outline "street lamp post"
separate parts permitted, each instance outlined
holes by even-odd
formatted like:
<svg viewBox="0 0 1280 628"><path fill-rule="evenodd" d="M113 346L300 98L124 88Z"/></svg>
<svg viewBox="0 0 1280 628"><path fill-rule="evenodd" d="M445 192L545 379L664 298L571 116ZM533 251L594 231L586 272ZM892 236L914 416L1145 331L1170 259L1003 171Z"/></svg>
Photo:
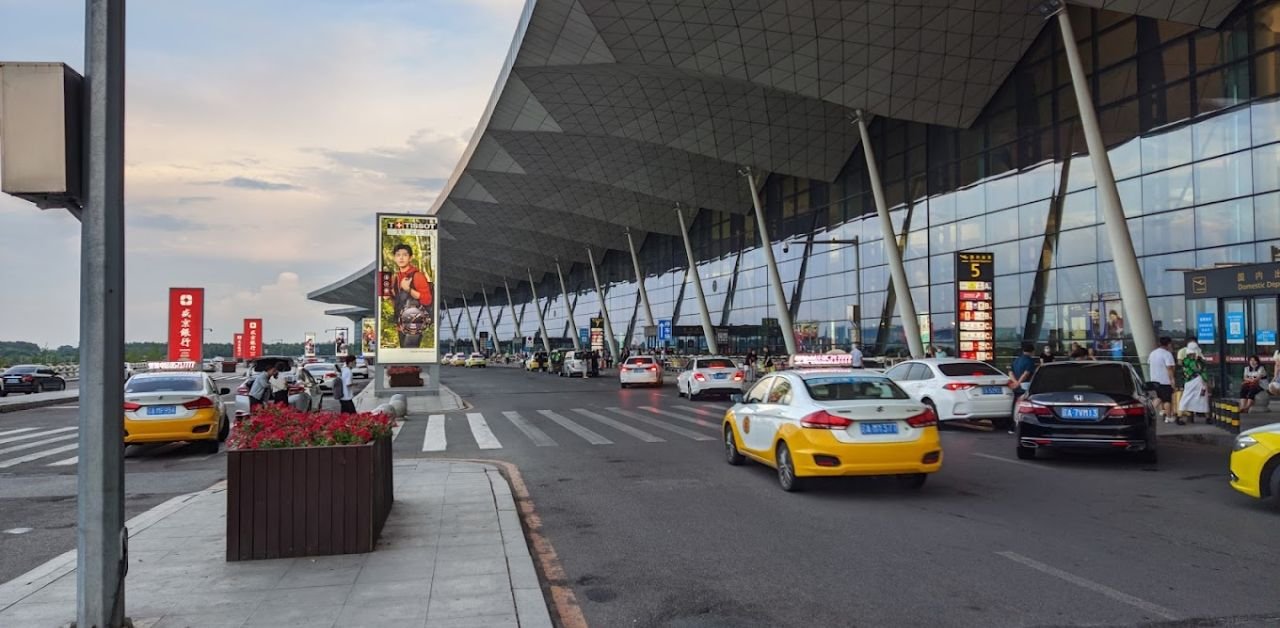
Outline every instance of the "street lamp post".
<svg viewBox="0 0 1280 628"><path fill-rule="evenodd" d="M860 346L862 342L862 333L861 326L862 312L861 279L860 274L861 270L860 237L848 239L814 240L813 244L844 245L852 245L854 250L855 270L855 300L856 312L853 323L853 343Z"/></svg>

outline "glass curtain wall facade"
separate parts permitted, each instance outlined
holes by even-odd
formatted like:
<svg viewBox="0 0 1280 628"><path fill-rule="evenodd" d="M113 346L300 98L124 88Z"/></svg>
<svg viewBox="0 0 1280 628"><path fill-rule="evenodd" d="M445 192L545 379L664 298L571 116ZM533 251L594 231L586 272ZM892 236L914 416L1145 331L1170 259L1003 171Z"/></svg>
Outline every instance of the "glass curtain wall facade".
<svg viewBox="0 0 1280 628"><path fill-rule="evenodd" d="M1074 342L1094 348L1099 354L1132 356L1135 351L1123 309L1059 31L1046 27L972 127L968 130L876 118L870 130L922 330L929 343L955 353L955 252L988 250L995 254L997 351L1003 361L1025 340L1066 352ZM1271 247L1280 245L1280 0L1243 2L1217 30L1073 6L1070 10L1159 335L1187 336L1189 326L1179 269L1271 260ZM903 355L907 353L860 148L833 183L775 175L765 181L763 195L771 238L802 351L848 347L856 323L871 354ZM766 323L776 317L764 256L749 206L739 214L701 210L691 223L690 233L714 326L729 328L730 342L721 352L742 353L749 348L783 350L782 337ZM687 264L679 236L652 234L637 244L655 319L672 319L676 337L668 344L690 352L705 348L695 290L687 284ZM598 264L619 345L645 346L644 319L627 251L610 251ZM553 346L570 346L565 300L554 273L538 284ZM579 328L601 310L587 265L565 268ZM537 318L530 306L521 327L525 336L536 336ZM514 324L507 315L499 325L504 342L515 336ZM820 242L857 238L860 256L850 245ZM495 309L507 301L500 290L489 297ZM860 304L858 321L850 321L850 305ZM528 301L527 285L514 299Z"/></svg>

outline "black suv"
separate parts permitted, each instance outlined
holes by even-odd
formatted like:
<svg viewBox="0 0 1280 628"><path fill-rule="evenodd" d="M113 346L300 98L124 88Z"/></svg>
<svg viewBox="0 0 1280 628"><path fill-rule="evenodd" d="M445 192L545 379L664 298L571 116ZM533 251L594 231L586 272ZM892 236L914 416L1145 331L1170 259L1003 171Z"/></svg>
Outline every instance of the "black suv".
<svg viewBox="0 0 1280 628"><path fill-rule="evenodd" d="M1157 461L1156 438L1156 415L1148 393L1156 384L1144 381L1130 364L1122 362L1069 361L1044 364L1037 370L1030 383L1029 394L1018 403L1016 410L1017 455L1021 460L1034 458L1038 449L1105 449L1120 452L1129 452L1143 462L1152 463Z"/></svg>

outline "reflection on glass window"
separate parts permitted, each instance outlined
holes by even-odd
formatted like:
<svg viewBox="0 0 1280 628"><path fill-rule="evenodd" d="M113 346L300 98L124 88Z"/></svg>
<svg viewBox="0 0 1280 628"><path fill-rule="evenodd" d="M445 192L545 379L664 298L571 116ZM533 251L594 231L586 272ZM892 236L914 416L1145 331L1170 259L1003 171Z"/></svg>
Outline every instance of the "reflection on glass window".
<svg viewBox="0 0 1280 628"><path fill-rule="evenodd" d="M1177 211L1145 216L1142 220L1143 250L1148 254L1154 254L1186 250L1194 248L1194 217L1192 209L1186 209Z"/></svg>
<svg viewBox="0 0 1280 628"><path fill-rule="evenodd" d="M1197 203L1207 203L1241 196L1252 192L1252 170L1250 153L1246 151L1201 162L1194 165L1195 181L1195 198Z"/></svg>

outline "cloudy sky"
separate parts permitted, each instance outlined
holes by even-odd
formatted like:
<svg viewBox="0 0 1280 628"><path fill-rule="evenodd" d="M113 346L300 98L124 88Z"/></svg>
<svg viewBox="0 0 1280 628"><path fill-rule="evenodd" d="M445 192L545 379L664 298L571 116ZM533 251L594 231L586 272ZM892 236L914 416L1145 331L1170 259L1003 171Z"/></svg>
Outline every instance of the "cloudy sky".
<svg viewBox="0 0 1280 628"><path fill-rule="evenodd" d="M129 0L127 30L127 339L163 341L166 336L166 299L169 286L205 286L211 340L229 342L244 317L263 316L267 341L301 341L303 333L347 324L346 319L323 316L324 305L308 302L304 294L350 274L368 262L373 244L373 213L380 210L426 211L451 171L481 114L509 45L523 0ZM41 211L25 202L0 194L0 340L26 340L53 346L78 343L79 223L62 210ZM83 0L0 0L0 61L59 61L83 70Z"/></svg>

